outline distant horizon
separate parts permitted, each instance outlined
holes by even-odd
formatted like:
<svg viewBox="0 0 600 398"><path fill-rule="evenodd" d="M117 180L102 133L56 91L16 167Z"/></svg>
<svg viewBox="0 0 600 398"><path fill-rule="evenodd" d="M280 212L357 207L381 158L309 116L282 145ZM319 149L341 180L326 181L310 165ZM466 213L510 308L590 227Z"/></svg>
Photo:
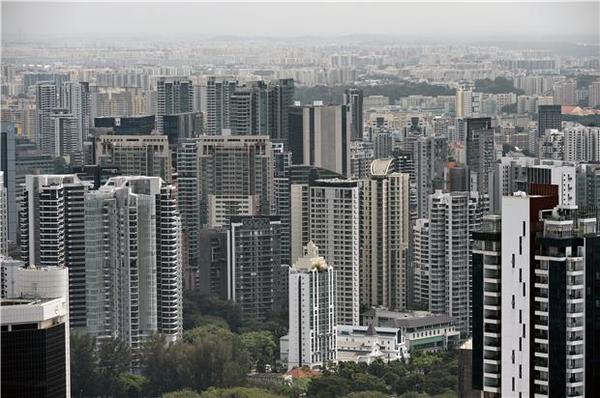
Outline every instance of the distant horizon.
<svg viewBox="0 0 600 398"><path fill-rule="evenodd" d="M127 39L145 42L157 41L232 40L295 40L305 38L325 40L369 37L433 43L452 42L459 44L474 42L582 42L594 45L600 43L599 2L471 3L322 3L160 3L150 2L128 3L103 3L19 2L2 1L2 43L40 43L56 41L101 42L106 40Z"/></svg>

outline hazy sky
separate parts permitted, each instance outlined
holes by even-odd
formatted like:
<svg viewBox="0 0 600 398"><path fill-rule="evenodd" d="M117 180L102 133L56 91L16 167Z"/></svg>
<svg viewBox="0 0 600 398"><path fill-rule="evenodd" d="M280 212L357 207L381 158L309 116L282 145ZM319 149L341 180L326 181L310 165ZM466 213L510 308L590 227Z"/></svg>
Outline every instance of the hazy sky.
<svg viewBox="0 0 600 398"><path fill-rule="evenodd" d="M2 40L81 39L103 40L117 37L174 39L224 35L289 37L293 36L320 35L333 36L353 34L381 34L434 39L462 38L475 41L491 38L513 40L581 40L598 43L599 29L599 2L472 3L320 3L167 3L147 2L125 3L61 3L57 2L25 3L2 1Z"/></svg>

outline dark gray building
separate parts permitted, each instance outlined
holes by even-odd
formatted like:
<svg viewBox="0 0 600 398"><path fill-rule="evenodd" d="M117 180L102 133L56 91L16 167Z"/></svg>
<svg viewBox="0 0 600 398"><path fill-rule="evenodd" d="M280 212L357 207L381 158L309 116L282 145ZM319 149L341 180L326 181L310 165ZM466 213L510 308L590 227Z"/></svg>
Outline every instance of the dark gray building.
<svg viewBox="0 0 600 398"><path fill-rule="evenodd" d="M562 125L561 105L538 105L538 136L542 136L547 129L561 129Z"/></svg>

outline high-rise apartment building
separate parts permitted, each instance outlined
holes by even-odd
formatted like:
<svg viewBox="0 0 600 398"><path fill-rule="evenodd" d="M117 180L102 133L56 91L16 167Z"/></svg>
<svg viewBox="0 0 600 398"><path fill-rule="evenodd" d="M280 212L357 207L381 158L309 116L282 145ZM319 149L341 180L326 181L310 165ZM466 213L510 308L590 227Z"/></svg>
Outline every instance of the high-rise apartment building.
<svg viewBox="0 0 600 398"><path fill-rule="evenodd" d="M553 103L559 105L576 105L577 103L576 91L577 87L577 82L574 80L566 80L566 81L555 83L552 89L553 93Z"/></svg>
<svg viewBox="0 0 600 398"><path fill-rule="evenodd" d="M294 97L294 80L289 78L270 81L268 84L269 96L269 132L271 139L276 141L280 140L286 142L288 141L289 129L289 108L293 105Z"/></svg>
<svg viewBox="0 0 600 398"><path fill-rule="evenodd" d="M600 127L588 127L577 124L567 126L562 132L564 135L564 160L568 161L579 162L583 161L590 162L596 162L600 161Z"/></svg>
<svg viewBox="0 0 600 398"><path fill-rule="evenodd" d="M269 215L274 202L273 173L273 149L268 136L215 136L207 135L196 139L183 141L178 149L178 204L181 214L185 239L188 245L189 265L192 270L197 270L198 242L198 233L204 226L215 227L227 225L231 216L240 215Z"/></svg>
<svg viewBox="0 0 600 398"><path fill-rule="evenodd" d="M111 167L118 168L120 173L123 175L140 176L155 176L160 177L169 184L172 180L172 162L171 153L169 149L168 137L165 135L102 135L96 138L95 149L95 164L106 167Z"/></svg>
<svg viewBox="0 0 600 398"><path fill-rule="evenodd" d="M600 293L600 281L598 277L600 236L596 229L596 220L581 214L575 206L557 206L556 187L536 186L537 194L528 195L522 192L503 198L502 219L495 217L493 228L484 228L473 236L477 243L473 256L474 272L473 382L475 388L492 397L507 396L589 396L597 392L599 376L598 357L598 314L594 309Z"/></svg>
<svg viewBox="0 0 600 398"><path fill-rule="evenodd" d="M471 177L472 184L471 191L476 191L482 194L488 194L490 191L490 178L493 171L493 166L496 160L496 156L494 136L497 130L491 128L481 129L470 129L470 119L467 124L466 149L466 165L468 166Z"/></svg>
<svg viewBox="0 0 600 398"><path fill-rule="evenodd" d="M144 341L154 333L159 332L172 341L180 337L182 332L182 281L180 227L172 186L167 186L159 177L113 177L99 190L87 194L85 200L85 229L87 328L88 333L97 339L122 338L134 353L133 367L137 364L139 351Z"/></svg>
<svg viewBox="0 0 600 398"><path fill-rule="evenodd" d="M230 124L231 134L236 135L269 135L269 93L267 88L267 84L263 81L257 81L242 85L238 85L233 93L229 98L230 102Z"/></svg>
<svg viewBox="0 0 600 398"><path fill-rule="evenodd" d="M292 160L294 164L310 165L328 169L345 176L350 176L351 171L350 162L351 118L351 113L348 105L310 105L291 107L289 117L289 146L293 155Z"/></svg>
<svg viewBox="0 0 600 398"><path fill-rule="evenodd" d="M55 149L55 133L54 124L51 118L51 114L58 104L58 96L56 84L51 82L44 82L36 85L36 103L37 125L37 137L34 138L39 150L46 154L54 155Z"/></svg>
<svg viewBox="0 0 600 398"><path fill-rule="evenodd" d="M27 175L25 183L25 191L20 204L19 235L21 257L25 263L31 266L52 266L69 268L69 293L71 326L75 328L85 327L86 305L86 288L84 218L84 198L90 187L89 183L81 181L76 175Z"/></svg>
<svg viewBox="0 0 600 398"><path fill-rule="evenodd" d="M589 85L588 92L588 105L591 107L595 107L599 105L600 105L600 81L594 81Z"/></svg>
<svg viewBox="0 0 600 398"><path fill-rule="evenodd" d="M474 192L456 192L444 193L437 191L429 197L429 216L425 219L417 219L414 231L414 279L413 284L415 304L435 313L445 313L455 318L457 328L463 337L471 334L471 288L472 278L471 269L472 233L480 228L482 216L488 209L487 197Z"/></svg>
<svg viewBox="0 0 600 398"><path fill-rule="evenodd" d="M189 79L173 77L160 77L157 81L157 100L156 123L156 128L160 133L164 133L164 122L162 116L176 114L193 112L193 88L192 83Z"/></svg>
<svg viewBox="0 0 600 398"><path fill-rule="evenodd" d="M318 248L311 240L304 249L304 255L297 259L290 270L289 279L289 336L288 369L305 366L312 367L325 367L329 361L335 361L336 349L336 288L333 266L329 265L324 257L320 256Z"/></svg>
<svg viewBox="0 0 600 398"><path fill-rule="evenodd" d="M576 177L576 189L577 187L576 201L578 208L587 212L597 219L598 225L598 231L600 231L600 164L593 163L591 164L580 164L577 166Z"/></svg>
<svg viewBox="0 0 600 398"><path fill-rule="evenodd" d="M3 173L2 177L4 189L6 190L7 204L6 214L7 226L7 238L15 242L17 238L18 220L18 213L16 195L16 175L17 171L16 152L15 142L17 133L16 128L14 123L0 122L0 169Z"/></svg>
<svg viewBox="0 0 600 398"><path fill-rule="evenodd" d="M351 140L362 140L363 136L363 131L364 127L363 120L363 91L358 88L350 88L345 91L343 99L344 104L349 106L350 108L352 122L351 125Z"/></svg>
<svg viewBox="0 0 600 398"><path fill-rule="evenodd" d="M361 301L363 305L388 308L398 310L404 310L406 306L407 268L407 254L409 243L409 227L410 223L409 204L409 175L394 172L392 159L381 159L371 162L370 178L364 182L362 197L362 224L361 297Z"/></svg>
<svg viewBox="0 0 600 398"><path fill-rule="evenodd" d="M328 179L312 181L306 184L291 184L291 222L292 264L296 261L299 256L301 246L311 240L320 247L320 251L327 262L336 268L336 324L355 325L359 324L360 258L360 183L355 180Z"/></svg>
<svg viewBox="0 0 600 398"><path fill-rule="evenodd" d="M278 291L277 278L281 264L281 248L280 233L281 223L278 217L270 216L235 216L231 218L228 232L227 269L228 299L239 304L243 319L259 322L266 320L269 314L274 310Z"/></svg>
<svg viewBox="0 0 600 398"><path fill-rule="evenodd" d="M90 91L88 82L66 82L62 87L61 95L62 103L62 107L67 109L70 114L75 118L78 133L78 142L82 143L89 138L89 130L92 123L90 115Z"/></svg>
<svg viewBox="0 0 600 398"><path fill-rule="evenodd" d="M543 135L547 129L555 129L560 130L562 127L562 122L561 105L538 105L538 136Z"/></svg>
<svg viewBox="0 0 600 398"><path fill-rule="evenodd" d="M56 108L50 113L50 119L53 125L54 138L51 156L56 157L68 157L70 162L81 158L83 145L81 138L81 132L78 123L78 119L66 109Z"/></svg>
<svg viewBox="0 0 600 398"><path fill-rule="evenodd" d="M448 142L446 137L440 136L434 136L430 137L418 137L413 142L413 155L412 159L414 163L415 174L416 194L417 216L420 218L426 218L428 214L428 197L437 190L444 189L445 179L445 171L447 167L448 157Z"/></svg>
<svg viewBox="0 0 600 398"><path fill-rule="evenodd" d="M223 129L230 129L230 97L233 94L238 83L234 80L221 80L212 77L206 82L207 100L206 98L207 106L207 135L221 135Z"/></svg>
<svg viewBox="0 0 600 398"><path fill-rule="evenodd" d="M7 190L4 185L4 172L0 170L0 256L8 256L8 215Z"/></svg>

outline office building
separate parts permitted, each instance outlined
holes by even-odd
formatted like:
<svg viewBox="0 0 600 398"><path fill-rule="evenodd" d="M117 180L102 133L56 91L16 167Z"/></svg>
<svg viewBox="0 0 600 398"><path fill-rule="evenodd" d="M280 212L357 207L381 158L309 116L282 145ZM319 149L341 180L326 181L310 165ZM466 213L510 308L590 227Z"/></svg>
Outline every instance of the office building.
<svg viewBox="0 0 600 398"><path fill-rule="evenodd" d="M414 228L414 279L413 286L414 302L422 308L432 312L448 314L456 320L456 326L463 337L471 334L471 256L472 244L471 233L479 229L482 216L488 208L487 198L475 192L456 192L444 193L437 191L429 197L429 217L425 219L418 219Z"/></svg>
<svg viewBox="0 0 600 398"><path fill-rule="evenodd" d="M270 313L274 310L278 287L275 282L281 265L280 234L281 223L278 217L268 216L253 216L243 217L233 216L230 220L227 249L227 299L239 304L242 319L258 322L265 321Z"/></svg>
<svg viewBox="0 0 600 398"><path fill-rule="evenodd" d="M327 169L348 177L351 173L350 161L351 123L351 113L347 105L318 105L296 106L290 108L289 119L289 146L292 153L293 164L311 165Z"/></svg>
<svg viewBox="0 0 600 398"><path fill-rule="evenodd" d="M188 263L191 270L197 272L198 244L198 234L202 227L217 227L227 225L231 216L240 215L269 215L274 201L272 144L267 136L216 136L206 135L196 139L183 141L178 148L178 203L183 223L184 239L187 243Z"/></svg>
<svg viewBox="0 0 600 398"><path fill-rule="evenodd" d="M363 136L363 130L364 126L363 121L363 93L362 89L356 88L350 88L345 91L343 98L343 103L350 107L351 117L351 140L362 140Z"/></svg>
<svg viewBox="0 0 600 398"><path fill-rule="evenodd" d="M160 77L157 81L157 99L156 128L160 133L164 133L164 122L162 116L169 115L192 112L193 110L193 92L192 83L189 79L173 77Z"/></svg>
<svg viewBox="0 0 600 398"><path fill-rule="evenodd" d="M20 204L19 231L19 239L22 259L27 265L65 267L69 268L69 290L71 326L75 328L85 327L85 315L86 307L85 288L84 196L90 189L89 184L79 180L76 175L27 175L25 183L25 190Z"/></svg>
<svg viewBox="0 0 600 398"><path fill-rule="evenodd" d="M393 172L393 158L374 160L371 165L370 178L364 182L362 196L362 231L363 235L361 269L361 304L369 306L383 306L391 309L402 310L406 307L407 254L409 243L409 227L410 223L409 204L409 175Z"/></svg>
<svg viewBox="0 0 600 398"><path fill-rule="evenodd" d="M26 397L70 397L70 361L68 269L59 267L31 267L17 269L13 276L14 296L0 300L2 329L0 333L1 339L2 381L1 392L2 396Z"/></svg>
<svg viewBox="0 0 600 398"><path fill-rule="evenodd" d="M150 135L155 127L156 117L153 115L133 115L129 116L103 116L94 118L93 126L95 130L106 129L113 132L117 135ZM164 118L169 116L164 116Z"/></svg>
<svg viewBox="0 0 600 398"><path fill-rule="evenodd" d="M34 141L43 154L47 154L54 155L55 147L55 133L54 124L50 117L54 108L56 108L58 104L58 96L56 84L51 82L44 82L36 85L36 105L37 127L37 135Z"/></svg>
<svg viewBox="0 0 600 398"><path fill-rule="evenodd" d="M562 122L561 105L538 105L538 137L544 134L547 129L553 129L562 130Z"/></svg>
<svg viewBox="0 0 600 398"><path fill-rule="evenodd" d="M158 177L114 177L98 190L87 194L85 198L85 230L87 325L87 332L99 341L118 337L126 341L133 353L132 366L137 366L140 350L144 342L156 332L163 334L169 342L178 339L182 333L182 284L180 220L176 209L172 186L167 185Z"/></svg>
<svg viewBox="0 0 600 398"><path fill-rule="evenodd" d="M289 305L288 370L293 368L307 366L311 368L318 367L324 368L328 362L336 360L336 316L334 270L319 253L318 247L311 241L305 246L304 255L297 259L290 270L289 279Z"/></svg>
<svg viewBox="0 0 600 398"><path fill-rule="evenodd" d="M96 138L95 147L95 164L105 167L109 167L118 168L122 175L139 176L155 176L160 177L169 184L172 180L172 162L171 153L169 149L168 137L164 135L102 135Z"/></svg>

